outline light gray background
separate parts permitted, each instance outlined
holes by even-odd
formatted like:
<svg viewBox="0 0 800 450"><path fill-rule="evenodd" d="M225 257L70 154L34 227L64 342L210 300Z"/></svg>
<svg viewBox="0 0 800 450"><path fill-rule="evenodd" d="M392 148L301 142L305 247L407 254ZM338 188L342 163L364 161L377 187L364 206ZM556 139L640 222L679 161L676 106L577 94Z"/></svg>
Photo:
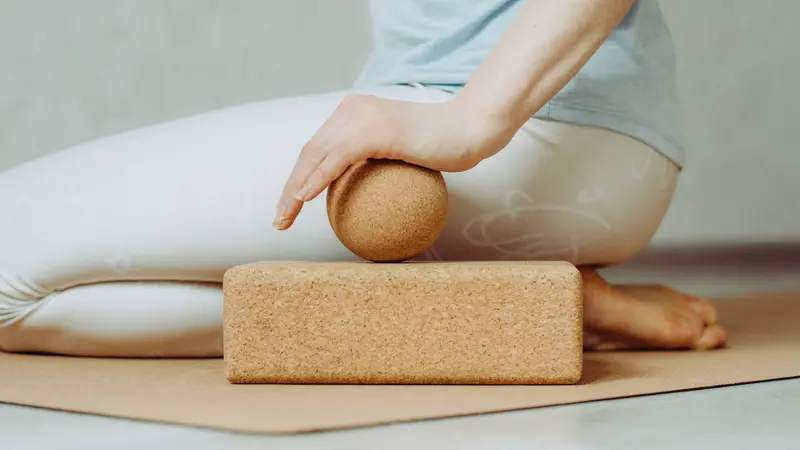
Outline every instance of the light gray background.
<svg viewBox="0 0 800 450"><path fill-rule="evenodd" d="M353 81L370 48L367 0L66 0L0 0L0 169L98 137L241 102L345 88ZM656 239L656 243L800 240L800 154L794 132L800 112L800 91L797 84L800 62L795 45L800 39L800 28L794 26L800 14L800 2L793 0L666 0L661 2L673 31L680 61L680 90L684 103L688 142L688 161L675 202Z"/></svg>
<svg viewBox="0 0 800 450"><path fill-rule="evenodd" d="M348 87L369 50L367 0L0 0L0 169L98 137L241 102ZM795 44L800 37L798 0L663 0L678 49L689 145L688 163L675 201L656 242L800 240L800 155L793 131L800 113L800 95L796 83L800 62ZM705 449L798 448L796 380L706 391L615 401L330 434L277 438L261 438L0 405L0 433L12 448L108 448L129 441L125 448L181 443L194 448L372 448L412 444L417 448L507 448L597 449L618 448L700 448ZM714 285L713 289L740 288L754 279L739 276ZM755 273L760 281L776 267ZM706 275L691 282L712 285Z"/></svg>

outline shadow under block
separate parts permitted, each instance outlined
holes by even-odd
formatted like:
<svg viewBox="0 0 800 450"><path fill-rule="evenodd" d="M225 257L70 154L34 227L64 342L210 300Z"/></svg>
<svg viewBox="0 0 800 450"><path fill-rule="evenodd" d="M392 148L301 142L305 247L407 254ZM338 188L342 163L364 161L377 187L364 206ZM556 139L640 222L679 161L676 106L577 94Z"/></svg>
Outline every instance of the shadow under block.
<svg viewBox="0 0 800 450"><path fill-rule="evenodd" d="M583 367L582 340L582 280L576 267L563 262L414 262L391 264L360 262L259 262L230 268L224 276L224 356L230 383L482 384L574 384L580 380Z"/></svg>

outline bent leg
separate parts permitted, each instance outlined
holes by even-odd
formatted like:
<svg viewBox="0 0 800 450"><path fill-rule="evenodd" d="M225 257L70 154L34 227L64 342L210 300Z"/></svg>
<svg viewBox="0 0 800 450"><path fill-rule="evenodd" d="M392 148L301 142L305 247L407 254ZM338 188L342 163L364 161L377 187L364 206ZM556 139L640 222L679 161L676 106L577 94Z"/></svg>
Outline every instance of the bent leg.
<svg viewBox="0 0 800 450"><path fill-rule="evenodd" d="M716 314L710 302L660 286L610 286L596 273L596 267L624 262L642 250L655 234L670 204L676 185L678 169L672 162L638 140L607 130L535 119L531 119L505 149L467 173L445 174L451 199L451 210L445 231L429 253L430 258L449 260L567 260L580 267L584 281L584 322L586 347L595 349L631 347L684 348L715 348L725 343L725 334L716 322Z"/></svg>
<svg viewBox="0 0 800 450"><path fill-rule="evenodd" d="M0 237L0 349L103 356L220 356L222 274L231 266L256 260L343 260L356 258L339 243L328 224L323 197L309 203L292 229L277 233L271 226L275 204L300 149L345 96L345 92L256 103L218 111L102 139L48 156L0 174L0 202L4 209ZM646 302L630 291L614 288L612 297L600 278L591 278L591 267L624 261L642 249L654 234L672 198L676 167L636 140L608 131L532 119L505 150L466 173L445 174L452 202L447 227L427 256L433 259L561 259L584 267L587 330L595 335L659 346L668 346L652 336L670 336L667 319L687 302ZM418 101L441 101L448 95L424 88L394 87L374 90L376 95Z"/></svg>
<svg viewBox="0 0 800 450"><path fill-rule="evenodd" d="M300 148L336 106L344 94L331 94L244 105L121 134L65 150L12 169L0 175L0 204L4 205L4 220L0 221L0 265L5 283L0 291L10 298L37 297L80 284L124 280L171 280L220 282L223 271L232 265L255 258L308 258L343 257L347 254L324 226L324 209L318 202L311 205L296 229L279 235L270 225L277 196Z"/></svg>
<svg viewBox="0 0 800 450"><path fill-rule="evenodd" d="M37 352L89 356L161 357L171 358L190 357L222 357L222 335L220 330L222 321L222 296L219 285L214 283L162 282L145 282L125 281L92 284L74 287L48 295L39 302L36 309L22 319L0 328L0 350L11 352Z"/></svg>
<svg viewBox="0 0 800 450"><path fill-rule="evenodd" d="M154 352L172 356L219 355L221 296L219 283L228 267L257 260L351 260L356 258L337 240L327 220L324 196L308 204L295 225L288 231L277 232L271 225L275 205L301 148L336 108L347 92L338 92L253 103L194 116L93 141L30 162L0 174L0 204L4 210L0 222L0 349L105 356L140 356ZM424 90L400 86L374 89L373 94L429 102Z"/></svg>

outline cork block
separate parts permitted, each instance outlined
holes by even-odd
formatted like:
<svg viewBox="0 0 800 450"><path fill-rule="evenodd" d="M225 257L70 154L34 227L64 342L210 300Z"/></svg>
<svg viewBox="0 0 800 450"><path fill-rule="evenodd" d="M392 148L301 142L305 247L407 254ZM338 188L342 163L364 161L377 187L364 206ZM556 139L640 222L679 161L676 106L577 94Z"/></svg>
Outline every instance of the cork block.
<svg viewBox="0 0 800 450"><path fill-rule="evenodd" d="M486 384L577 384L582 374L582 290L580 274L572 264L557 262L412 262L393 264L362 262L260 262L233 267L224 276L224 356L230 383Z"/></svg>

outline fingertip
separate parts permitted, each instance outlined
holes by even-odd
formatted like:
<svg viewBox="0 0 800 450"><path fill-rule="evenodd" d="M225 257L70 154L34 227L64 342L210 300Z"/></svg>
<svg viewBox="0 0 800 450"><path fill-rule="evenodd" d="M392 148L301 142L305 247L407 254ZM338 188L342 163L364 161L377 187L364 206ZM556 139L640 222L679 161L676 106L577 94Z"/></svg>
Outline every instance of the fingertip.
<svg viewBox="0 0 800 450"><path fill-rule="evenodd" d="M288 229L293 223L300 212L302 208L303 204L294 200L287 201L283 200L278 205L275 217L272 224L275 229L280 230Z"/></svg>
<svg viewBox="0 0 800 450"><path fill-rule="evenodd" d="M280 231L287 229L292 224L289 220L284 217L280 216L281 217L276 217L273 222L273 228Z"/></svg>

